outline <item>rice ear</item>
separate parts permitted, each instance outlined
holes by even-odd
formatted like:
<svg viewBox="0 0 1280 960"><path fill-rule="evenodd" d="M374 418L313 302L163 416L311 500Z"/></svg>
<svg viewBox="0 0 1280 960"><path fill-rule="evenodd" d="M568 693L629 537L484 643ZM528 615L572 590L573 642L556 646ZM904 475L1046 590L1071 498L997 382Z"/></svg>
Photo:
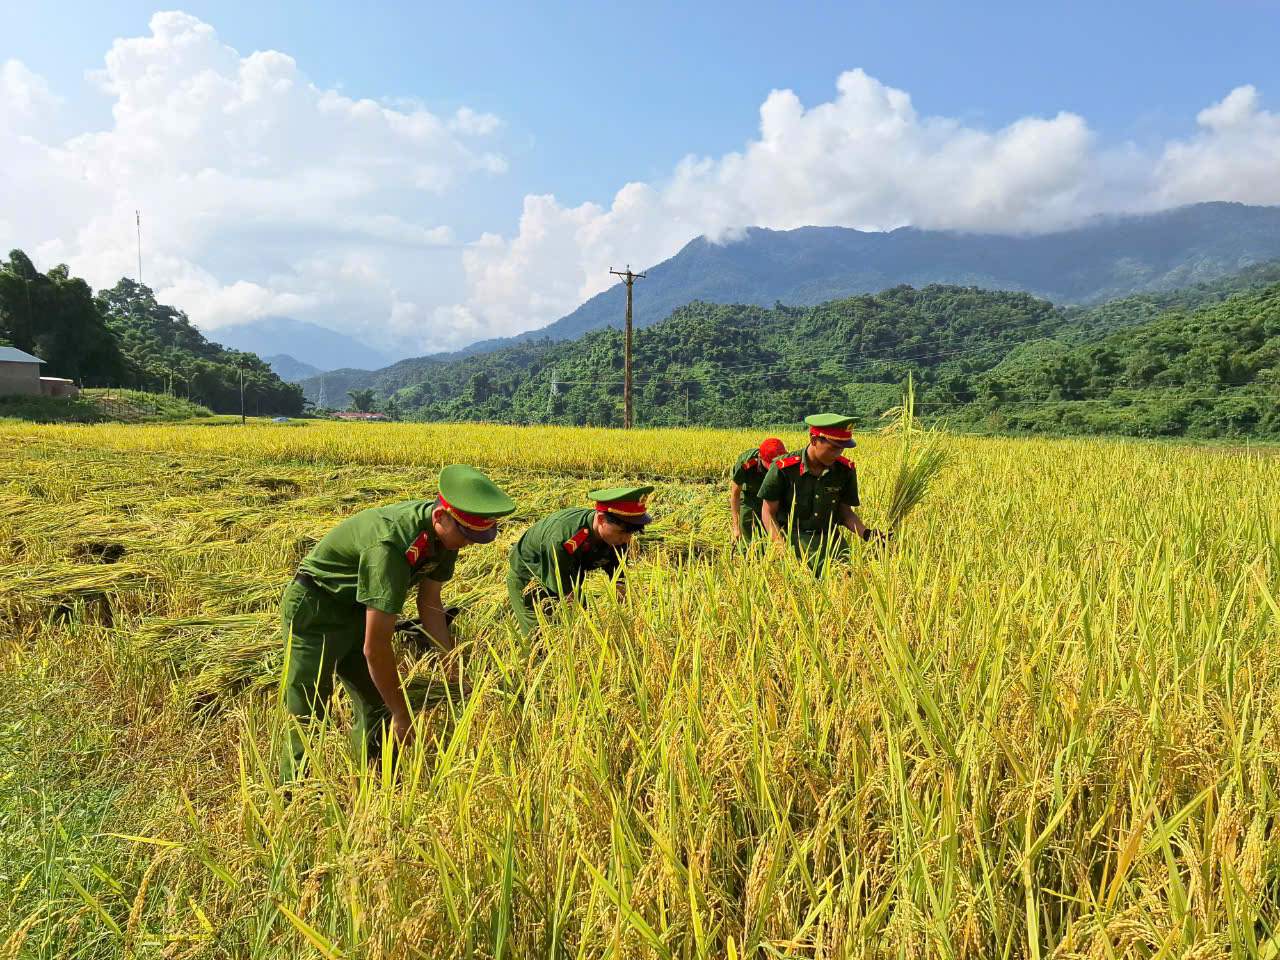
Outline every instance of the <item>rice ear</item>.
<svg viewBox="0 0 1280 960"><path fill-rule="evenodd" d="M892 419L885 431L902 435L902 447L886 507L886 527L894 531L926 496L933 482L948 462L949 456L942 434L932 429L922 429L917 425L913 377L909 375L904 392L902 405L885 414Z"/></svg>

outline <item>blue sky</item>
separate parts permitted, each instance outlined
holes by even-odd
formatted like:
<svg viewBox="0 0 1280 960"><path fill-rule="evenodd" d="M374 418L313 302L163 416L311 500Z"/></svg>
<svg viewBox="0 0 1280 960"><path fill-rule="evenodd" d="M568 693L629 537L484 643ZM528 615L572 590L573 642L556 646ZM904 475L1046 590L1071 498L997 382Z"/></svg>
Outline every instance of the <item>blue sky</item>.
<svg viewBox="0 0 1280 960"><path fill-rule="evenodd" d="M1095 213L1120 204L1130 189L1146 191L1140 209L1171 201L1218 198L1203 155L1181 180L1146 183L1144 171L1183 157L1207 131L1196 116L1238 89L1247 89L1227 111L1236 151L1246 126L1257 149L1252 175L1264 180L1273 106L1280 96L1280 2L908 4L489 4L213 3L191 0L180 9L216 32L217 42L243 58L256 51L279 50L314 87L446 118L463 106L500 124L486 139L487 173L450 176L448 188L366 196L342 215L396 216L451 236L425 259L498 235L508 262L488 271L490 285L512 270L542 270L564 258L562 250L514 258L526 196L555 195L555 206L536 215L594 240L631 214L614 206L618 189L637 181L661 196L661 215L648 194L635 200L649 212L608 244L610 254L633 248L637 263L667 255L685 234L744 226L737 218L794 226L787 212L747 195L778 172L742 174L732 156L749 154L761 137L761 110L772 90L792 90L805 118L780 104L782 132L773 152L794 149L812 165L822 142L844 152L878 121L864 109L827 123L812 108L838 100L837 77L859 69L873 85L850 96L857 102L901 90L923 132L906 152L994 165L1030 148L1020 141L974 153L963 142L1065 114L1081 121L1074 131L1066 121L1033 138L1037 170L1060 163L1059 174L986 208L939 213L932 197L882 196L900 188L858 165L839 171L827 187L850 195L829 209L797 196L796 217L855 226L888 227L904 222L978 229L1047 229L1069 223L1068 208ZM86 79L118 37L147 37L156 4L72 2L22 6L5 14L0 61L17 60L61 102L39 135L50 146L78 133L111 129L121 87L107 93ZM435 284L449 296L429 305L415 292L411 306L429 312L436 334L421 343L441 345L548 321L592 291L582 262L528 304L473 289L497 246L490 243L464 264L450 259ZM223 262L193 250L189 262L227 288L241 281L269 287L239 260ZM318 299L296 283L271 303L305 313ZM672 190L682 157L704 157L714 168ZM655 232L655 217L675 225L658 245L634 242ZM612 215L596 229L588 212L569 216L587 202ZM43 237L52 256L75 248L66 237ZM316 170L315 158L292 157L293 170ZM856 196L864 180L883 195ZM1255 192L1227 198L1276 202ZM235 311L210 307L220 323ZM295 251L287 245L273 251L286 261ZM187 47L177 42L166 49L179 58ZM976 183L971 194L984 197L991 187ZM1000 170L995 179L1034 175ZM939 177L941 159L922 168ZM244 302L248 317L267 309Z"/></svg>

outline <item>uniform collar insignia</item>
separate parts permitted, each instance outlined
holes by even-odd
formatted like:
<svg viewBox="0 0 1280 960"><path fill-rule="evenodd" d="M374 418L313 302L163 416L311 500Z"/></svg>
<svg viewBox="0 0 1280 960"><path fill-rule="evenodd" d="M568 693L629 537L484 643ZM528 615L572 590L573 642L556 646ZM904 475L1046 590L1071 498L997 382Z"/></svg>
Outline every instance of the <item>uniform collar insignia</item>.
<svg viewBox="0 0 1280 960"><path fill-rule="evenodd" d="M567 553L573 554L587 544L590 533L589 527L583 527L572 537L564 542L564 547Z"/></svg>
<svg viewBox="0 0 1280 960"><path fill-rule="evenodd" d="M420 562L430 558L434 554L435 544L432 532L424 530L420 532L418 536L409 547L405 554L406 560L411 568L416 567Z"/></svg>

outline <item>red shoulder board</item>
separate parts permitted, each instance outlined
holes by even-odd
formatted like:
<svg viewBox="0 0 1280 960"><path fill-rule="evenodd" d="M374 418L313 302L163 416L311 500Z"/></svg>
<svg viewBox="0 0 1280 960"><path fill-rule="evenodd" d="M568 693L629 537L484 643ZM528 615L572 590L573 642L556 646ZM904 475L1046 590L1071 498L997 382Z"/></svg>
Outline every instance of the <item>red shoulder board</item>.
<svg viewBox="0 0 1280 960"><path fill-rule="evenodd" d="M405 553L406 560L411 568L416 566L420 560L430 556L432 551L429 535L426 531L422 531Z"/></svg>
<svg viewBox="0 0 1280 960"><path fill-rule="evenodd" d="M748 470L753 470L757 467L762 465L758 457L753 457L743 462L743 467Z"/></svg>
<svg viewBox="0 0 1280 960"><path fill-rule="evenodd" d="M786 457L777 462L780 469L795 466L801 463L803 458L801 454L794 454Z"/></svg>
<svg viewBox="0 0 1280 960"><path fill-rule="evenodd" d="M582 528L571 538L565 541L563 545L567 553L572 554L586 543L589 535L589 528Z"/></svg>
<svg viewBox="0 0 1280 960"><path fill-rule="evenodd" d="M843 456L836 458L836 462L841 464L851 470L855 468L855 464L850 460Z"/></svg>

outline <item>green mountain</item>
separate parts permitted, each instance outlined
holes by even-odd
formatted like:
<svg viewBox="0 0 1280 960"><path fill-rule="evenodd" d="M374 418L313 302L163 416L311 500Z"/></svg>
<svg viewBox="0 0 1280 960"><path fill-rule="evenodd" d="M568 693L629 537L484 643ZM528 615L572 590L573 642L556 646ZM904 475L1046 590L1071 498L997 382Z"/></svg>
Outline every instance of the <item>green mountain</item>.
<svg viewBox="0 0 1280 960"><path fill-rule="evenodd" d="M993 235L903 228L883 233L833 227L808 227L786 231L751 228L727 243L695 238L671 259L652 267L634 289L636 323L642 327L661 320L683 305L692 302L808 305L905 284L918 287L941 284L1027 292L1060 304L1090 304L1147 291L1169 291L1236 272L1248 265L1280 258L1280 207L1259 207L1233 203L1203 203L1153 214L1102 218L1076 229L1037 235ZM518 339L570 339L603 326L620 326L625 311L625 290L616 284L549 326L523 335ZM485 351L510 342L499 340L474 344L467 352Z"/></svg>
<svg viewBox="0 0 1280 960"><path fill-rule="evenodd" d="M1061 308L1028 294L934 285L919 290L904 286L807 307L691 304L634 336L636 420L643 425L733 425L796 422L815 408L838 408L871 422L898 402L908 373L916 379L923 414L977 429L1124 432L1137 435L1280 436L1280 426L1264 395L1276 392L1277 298L1280 294L1280 263L1252 267L1239 275L1174 291L1125 298L1089 308ZM622 418L622 334L607 328L568 342L519 343L500 350L449 360L408 361L378 373L379 394L413 418L620 425Z"/></svg>
<svg viewBox="0 0 1280 960"><path fill-rule="evenodd" d="M728 243L696 238L671 259L652 267L634 287L636 328L659 322L692 301L770 306L778 302L802 306L903 285L954 285L1027 292L1059 304L1088 305L1137 294L1165 294L1237 273L1251 265L1280 259L1280 207L1256 207L1233 203L1205 203L1149 215L1104 218L1078 229L1033 236L989 235L904 228L886 233L812 227L783 231L752 228ZM574 339L592 330L621 325L625 310L625 290L617 284L549 326L513 337L476 343L459 352L405 360L380 370L342 368L303 383L309 398L317 401L322 385L329 405L352 389L369 388L384 392L409 385L442 363L523 343Z"/></svg>

